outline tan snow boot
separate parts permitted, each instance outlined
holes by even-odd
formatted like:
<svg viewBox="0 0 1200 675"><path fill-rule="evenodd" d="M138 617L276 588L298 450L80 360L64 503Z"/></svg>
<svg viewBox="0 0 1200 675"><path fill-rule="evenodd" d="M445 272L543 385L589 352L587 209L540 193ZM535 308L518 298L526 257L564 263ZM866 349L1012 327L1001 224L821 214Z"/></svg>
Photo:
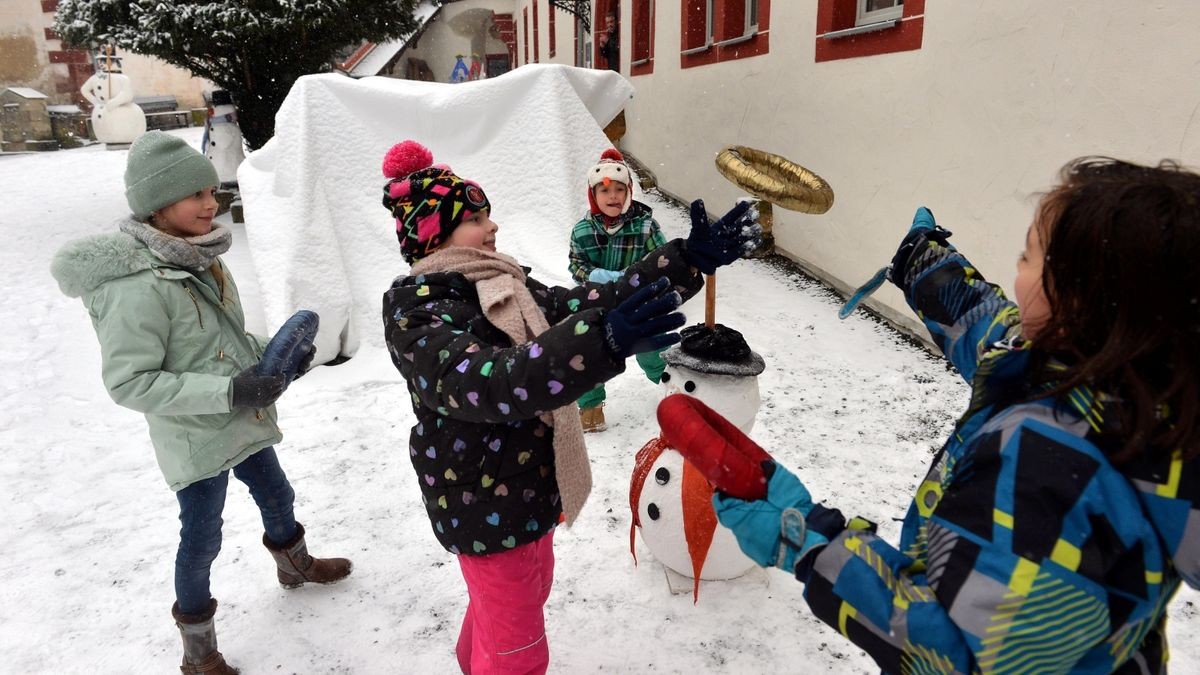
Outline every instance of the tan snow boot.
<svg viewBox="0 0 1200 675"><path fill-rule="evenodd" d="M580 411L582 429L586 433L605 431L606 425L603 409L603 405L590 408L585 408Z"/></svg>
<svg viewBox="0 0 1200 675"><path fill-rule="evenodd" d="M275 546L264 533L263 544L269 550L277 565L277 578L282 586L289 589L299 587L308 582L327 584L338 581L349 575L352 569L352 564L350 560L343 558L322 559L313 557L308 553L305 541L305 531L302 525L297 522L297 533L290 541L281 546Z"/></svg>
<svg viewBox="0 0 1200 675"><path fill-rule="evenodd" d="M217 649L214 620L217 603L213 598L207 609L200 614L190 615L181 613L176 602L172 608L172 615L181 634L184 648L184 658L179 670L186 675L201 674L236 675L241 671L228 665L223 656Z"/></svg>

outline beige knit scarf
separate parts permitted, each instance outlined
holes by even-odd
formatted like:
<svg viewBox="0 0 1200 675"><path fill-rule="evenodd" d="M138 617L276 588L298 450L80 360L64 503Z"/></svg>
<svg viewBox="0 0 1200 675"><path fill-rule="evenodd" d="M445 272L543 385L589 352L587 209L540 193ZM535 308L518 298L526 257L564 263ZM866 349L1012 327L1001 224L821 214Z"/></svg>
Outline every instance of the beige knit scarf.
<svg viewBox="0 0 1200 675"><path fill-rule="evenodd" d="M441 249L413 264L411 274L418 275L440 272L457 272L474 282L485 317L508 336L514 345L527 343L549 329L549 324L525 284L526 276L516 260L506 255L469 247L454 246ZM557 481L567 525L573 524L589 495L592 484L591 471L577 406L573 402L541 416L544 422L554 428L553 444Z"/></svg>

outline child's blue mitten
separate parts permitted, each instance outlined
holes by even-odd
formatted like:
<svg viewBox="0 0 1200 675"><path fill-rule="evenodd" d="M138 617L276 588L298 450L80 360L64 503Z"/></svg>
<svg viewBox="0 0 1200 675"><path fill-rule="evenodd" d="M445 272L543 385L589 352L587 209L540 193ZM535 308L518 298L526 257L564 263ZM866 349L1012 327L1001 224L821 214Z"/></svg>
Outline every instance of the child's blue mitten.
<svg viewBox="0 0 1200 675"><path fill-rule="evenodd" d="M263 376L283 376L285 387L310 364L315 350L313 342L319 327L319 318L316 313L308 310L300 310L289 318L267 345L260 361L256 368L256 374Z"/></svg>
<svg viewBox="0 0 1200 675"><path fill-rule="evenodd" d="M715 490L712 500L713 507L721 524L732 531L742 551L759 565L777 567L793 574L797 574L797 565L806 554L828 543L830 539L843 529L845 521L837 510L814 504L808 490L794 474L774 462L764 463L764 474L768 474L767 495L761 500L745 501ZM820 523L820 527L809 525L810 518Z"/></svg>
<svg viewBox="0 0 1200 675"><path fill-rule="evenodd" d="M623 271L612 270L596 267L588 275L588 281L599 283L609 283L620 279L623 275Z"/></svg>

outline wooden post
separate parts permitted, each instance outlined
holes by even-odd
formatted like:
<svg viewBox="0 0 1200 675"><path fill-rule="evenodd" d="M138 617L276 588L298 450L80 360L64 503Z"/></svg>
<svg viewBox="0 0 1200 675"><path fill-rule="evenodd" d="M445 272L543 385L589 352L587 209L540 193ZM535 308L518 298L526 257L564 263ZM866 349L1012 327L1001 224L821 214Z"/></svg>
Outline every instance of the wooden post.
<svg viewBox="0 0 1200 675"><path fill-rule="evenodd" d="M715 274L713 275L705 275L705 324L707 328L712 329L715 325L716 280Z"/></svg>
<svg viewBox="0 0 1200 675"><path fill-rule="evenodd" d="M761 199L757 202L756 207L759 213L759 223L762 229L761 240L760 246L746 256L753 258L761 258L775 253L775 239L773 233L773 204L768 201Z"/></svg>

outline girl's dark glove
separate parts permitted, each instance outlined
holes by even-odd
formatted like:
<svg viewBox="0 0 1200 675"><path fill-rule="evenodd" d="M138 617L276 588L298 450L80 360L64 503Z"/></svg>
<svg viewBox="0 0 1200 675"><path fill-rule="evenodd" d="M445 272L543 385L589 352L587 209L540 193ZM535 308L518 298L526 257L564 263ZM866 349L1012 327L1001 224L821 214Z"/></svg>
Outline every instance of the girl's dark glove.
<svg viewBox="0 0 1200 675"><path fill-rule="evenodd" d="M284 375L256 375L256 366L245 369L239 375L232 377L232 408L252 408L259 409L269 407L280 397L286 387L286 381Z"/></svg>
<svg viewBox="0 0 1200 675"><path fill-rule="evenodd" d="M677 330L687 321L682 313L673 311L682 304L682 298L670 285L669 279L661 278L637 291L614 309L607 312L604 319L604 334L606 346L615 357L623 359L633 354L651 351L656 351L681 341Z"/></svg>
<svg viewBox="0 0 1200 675"><path fill-rule="evenodd" d="M903 291L907 291L905 279L912 256L918 249L931 241L953 249L948 240L952 233L936 224L934 216L928 208L921 206L916 210L911 227L893 257L888 270L888 278Z"/></svg>
<svg viewBox="0 0 1200 675"><path fill-rule="evenodd" d="M708 275L715 273L716 268L733 262L756 247L760 241L761 228L757 222L758 214L750 202L739 203L715 223L710 224L702 199L692 202L690 211L691 229L685 243L684 254L688 264Z"/></svg>

